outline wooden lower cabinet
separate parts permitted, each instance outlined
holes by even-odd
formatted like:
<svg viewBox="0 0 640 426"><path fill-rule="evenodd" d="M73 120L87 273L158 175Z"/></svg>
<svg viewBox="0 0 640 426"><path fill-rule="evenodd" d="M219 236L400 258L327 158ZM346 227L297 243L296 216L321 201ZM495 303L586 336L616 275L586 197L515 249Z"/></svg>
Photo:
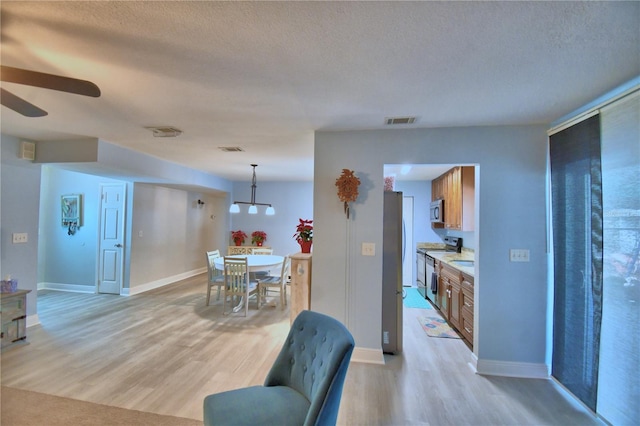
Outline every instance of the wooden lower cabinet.
<svg viewBox="0 0 640 426"><path fill-rule="evenodd" d="M440 262L439 273L439 286L438 291L440 299L440 312L443 317L451 326L457 330L471 349L473 348L474 299L474 290L473 277L463 273L457 269L450 266L443 262Z"/></svg>
<svg viewBox="0 0 640 426"><path fill-rule="evenodd" d="M459 331L471 347L473 347L474 335L474 278L464 273L462 274L461 293L461 321Z"/></svg>
<svg viewBox="0 0 640 426"><path fill-rule="evenodd" d="M298 253L291 256L291 266L290 317L291 324L302 310L311 310L311 280L312 254Z"/></svg>
<svg viewBox="0 0 640 426"><path fill-rule="evenodd" d="M12 293L4 293L0 294L1 339L1 348L4 349L18 343L22 343L26 341L26 297L30 290L18 290Z"/></svg>

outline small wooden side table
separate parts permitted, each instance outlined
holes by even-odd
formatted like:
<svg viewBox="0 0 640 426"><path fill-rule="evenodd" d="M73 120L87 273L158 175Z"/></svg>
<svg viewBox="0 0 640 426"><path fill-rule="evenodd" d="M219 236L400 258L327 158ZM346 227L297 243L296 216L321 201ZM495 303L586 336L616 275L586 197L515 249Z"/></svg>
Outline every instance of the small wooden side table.
<svg viewBox="0 0 640 426"><path fill-rule="evenodd" d="M9 293L0 293L1 342L0 346L3 350L6 348L17 344L26 342L26 299L27 295L31 290L19 290Z"/></svg>

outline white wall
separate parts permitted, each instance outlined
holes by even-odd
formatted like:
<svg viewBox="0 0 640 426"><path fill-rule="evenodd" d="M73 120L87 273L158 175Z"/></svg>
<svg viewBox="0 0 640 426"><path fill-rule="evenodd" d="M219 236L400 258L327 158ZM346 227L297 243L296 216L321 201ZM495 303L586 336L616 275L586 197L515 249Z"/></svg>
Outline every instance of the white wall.
<svg viewBox="0 0 640 426"><path fill-rule="evenodd" d="M96 273L98 229L100 202L100 183L118 182L115 180L66 170L45 164L42 169L41 207L39 253L38 282L51 288L64 288L89 292L95 291L96 281ZM61 225L60 196L69 194L82 194L82 224L73 235L68 235L68 228Z"/></svg>
<svg viewBox="0 0 640 426"><path fill-rule="evenodd" d="M374 242L377 248L382 248L383 163L442 164L479 164L479 178L476 182L479 204L479 226L475 230L476 268L476 333L478 342L474 350L480 360L520 363L543 364L545 360L546 260L545 229L545 188L546 126L522 126L331 132L316 132L315 143L314 217L316 226L314 241L312 307L344 321L354 335L358 348L381 349L381 280L382 264L381 249L372 257L360 256L361 242ZM354 170L361 181L360 196L352 208L353 215L350 221L346 219L334 185L343 168ZM510 248L525 248L530 250L531 261L527 263L511 263L508 254Z"/></svg>
<svg viewBox="0 0 640 426"><path fill-rule="evenodd" d="M228 225L227 201L225 197L147 184L136 183L134 187L134 195L131 225L130 262L130 291L134 293L142 288L147 289L206 270L205 252L218 248L225 244ZM200 206L197 202L198 198L206 204Z"/></svg>
<svg viewBox="0 0 640 426"><path fill-rule="evenodd" d="M19 158L20 139L9 135L1 134L0 139L1 150L0 155L1 164L0 171L0 276L3 280L5 275L9 274L18 280L18 288L32 291L27 295L27 305L28 325L33 321L37 321L37 272L38 250L38 228L40 196L40 166ZM28 233L28 242L21 244L12 244L12 233Z"/></svg>
<svg viewBox="0 0 640 426"><path fill-rule="evenodd" d="M240 204L241 213L231 214L231 230L243 230L248 236L245 245L251 245L251 232L258 230L267 232L267 239L264 245L272 247L275 254L288 255L300 252L300 245L292 238L300 219L313 219L313 182L265 182L257 181L256 202L269 203L273 205L276 214L272 216L264 215L265 206L259 206L259 214L250 216L247 212L248 206ZM250 201L251 195L251 182L233 182L233 200L242 201ZM233 245L228 232L226 244Z"/></svg>

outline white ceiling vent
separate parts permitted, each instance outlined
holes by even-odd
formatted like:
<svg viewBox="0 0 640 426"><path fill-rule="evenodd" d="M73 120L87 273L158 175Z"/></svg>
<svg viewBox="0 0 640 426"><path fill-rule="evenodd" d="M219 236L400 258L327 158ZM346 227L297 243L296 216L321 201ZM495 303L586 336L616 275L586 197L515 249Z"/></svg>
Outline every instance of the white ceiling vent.
<svg viewBox="0 0 640 426"><path fill-rule="evenodd" d="M226 152L244 152L244 150L240 147L218 147L221 151Z"/></svg>
<svg viewBox="0 0 640 426"><path fill-rule="evenodd" d="M159 127L145 127L152 131L154 137L175 137L181 135L182 131L176 128L168 126L163 126Z"/></svg>
<svg viewBox="0 0 640 426"><path fill-rule="evenodd" d="M408 124L412 124L416 121L416 117L390 117L392 118L386 117L385 120L386 125Z"/></svg>

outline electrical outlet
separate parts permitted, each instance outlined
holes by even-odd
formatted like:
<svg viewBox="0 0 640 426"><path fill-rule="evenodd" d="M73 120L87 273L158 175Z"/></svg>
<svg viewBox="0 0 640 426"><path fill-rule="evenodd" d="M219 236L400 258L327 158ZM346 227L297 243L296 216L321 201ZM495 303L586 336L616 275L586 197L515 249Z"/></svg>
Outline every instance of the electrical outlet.
<svg viewBox="0 0 640 426"><path fill-rule="evenodd" d="M362 243L362 255L365 256L375 256L375 243Z"/></svg>
<svg viewBox="0 0 640 426"><path fill-rule="evenodd" d="M530 258L528 249L510 249L510 261L513 262L529 262L529 258Z"/></svg>
<svg viewBox="0 0 640 426"><path fill-rule="evenodd" d="M21 243L27 243L28 241L28 234L26 233L13 233L12 236L12 241L14 244Z"/></svg>

